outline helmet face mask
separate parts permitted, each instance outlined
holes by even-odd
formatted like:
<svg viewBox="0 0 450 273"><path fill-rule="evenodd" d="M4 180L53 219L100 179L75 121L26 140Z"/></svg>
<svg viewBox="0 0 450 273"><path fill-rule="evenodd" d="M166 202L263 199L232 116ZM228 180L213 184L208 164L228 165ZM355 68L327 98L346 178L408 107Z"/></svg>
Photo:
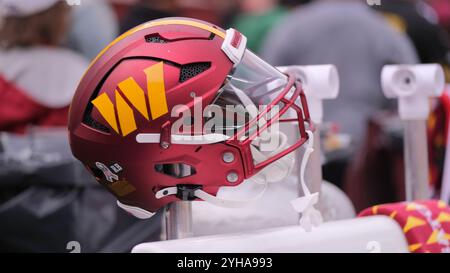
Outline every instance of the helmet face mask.
<svg viewBox="0 0 450 273"><path fill-rule="evenodd" d="M245 48L245 37L234 30L224 31L215 26L201 21L184 18L169 18L149 22L121 36L96 58L80 83L71 106L69 125L71 148L74 154L102 184L118 198L120 206L140 218L148 218L160 208L179 199L198 200L195 191L199 189L214 197L220 187L236 186L299 147L307 141L305 122L309 122L309 115L305 97L300 84L292 75L284 75ZM286 147L286 137L279 132L278 123L298 123L299 137L290 147ZM266 140L270 145L263 145Z"/></svg>
<svg viewBox="0 0 450 273"><path fill-rule="evenodd" d="M298 122L300 139L293 145L284 151L265 160L256 164L250 164L246 170L246 178L275 161L295 150L307 141L307 137L304 122L309 122L309 114L305 98L303 92L299 83L295 82L295 78L291 75L286 76L277 70L271 67L280 77L267 78L260 82L255 82L256 88L252 87L245 90L240 89L240 92L245 92L245 94L252 94L249 97L254 104L258 104L259 109L253 119L248 122L232 139L227 141L230 145L234 145L242 149L268 130L279 130L278 123L285 122ZM275 144L266 146L268 151L273 150L280 145ZM289 110L294 110L294 118L290 115L285 116ZM253 156L249 155L248 162L255 162ZM296 103L300 103L301 107Z"/></svg>

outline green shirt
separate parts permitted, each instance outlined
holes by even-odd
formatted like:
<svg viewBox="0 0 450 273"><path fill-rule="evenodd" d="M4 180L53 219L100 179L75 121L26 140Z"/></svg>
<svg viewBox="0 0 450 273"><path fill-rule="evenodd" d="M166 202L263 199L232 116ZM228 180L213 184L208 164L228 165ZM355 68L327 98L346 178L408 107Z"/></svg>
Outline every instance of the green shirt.
<svg viewBox="0 0 450 273"><path fill-rule="evenodd" d="M271 10L263 14L256 15L243 13L237 16L234 21L233 24L235 28L247 37L247 48L251 49L254 52L258 52L263 41L266 35L273 25L279 21L286 13L286 9L280 7L276 7Z"/></svg>

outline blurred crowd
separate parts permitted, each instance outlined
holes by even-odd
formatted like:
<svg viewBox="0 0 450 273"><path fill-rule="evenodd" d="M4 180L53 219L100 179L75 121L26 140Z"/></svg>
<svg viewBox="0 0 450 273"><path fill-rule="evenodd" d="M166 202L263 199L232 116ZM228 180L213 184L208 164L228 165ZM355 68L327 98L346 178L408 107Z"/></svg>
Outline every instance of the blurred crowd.
<svg viewBox="0 0 450 273"><path fill-rule="evenodd" d="M77 81L89 62L110 42L121 33L149 20L173 16L191 17L209 21L225 28L234 27L248 37L248 47L274 65L336 64L341 75L341 93L337 101L326 103L324 120L336 123L338 129L350 135L358 145L364 137L367 120L377 111L393 106L381 95L378 75L383 65L393 63L448 63L450 21L450 2L443 0L402 0L382 1L382 5L370 7L364 0L311 1L291 0L242 0L238 1L180 0L80 0L78 5L69 6L64 0L44 10L37 10L33 14L5 13L0 31L0 72L2 85L12 84L31 98L25 108L30 112L25 114L22 106L19 113L15 113L16 105L11 99L24 103L25 98L10 98L11 94L2 92L2 96L8 96L8 100L2 99L0 125L1 131L22 132L28 124L45 125L63 125L66 119L61 114L61 106L67 106ZM60 92L61 102L48 102L52 92ZM48 70L35 67L44 61ZM52 118L55 106L58 118ZM22 72L28 76L18 77ZM12 0L1 0L6 3Z"/></svg>
<svg viewBox="0 0 450 273"><path fill-rule="evenodd" d="M389 135L390 144L372 145L377 135L385 135L380 115L396 109L394 103L384 98L379 77L382 67L387 64L441 63L445 68L450 80L450 0L382 0L380 5L371 6L364 0L100 0L79 0L79 5L70 5L65 1L55 1L51 5L41 4L49 1L37 0L0 0L0 132L29 135L31 127L65 127L71 99L79 80L92 59L118 35L144 22L165 17L191 17L208 21L224 28L234 27L248 37L248 47L270 63L277 66L294 65L335 64L342 80L339 98L325 104L324 144L330 156L324 167L324 177L348 192L358 210L378 202L403 200L404 192L396 188L394 180L401 180L398 176L402 167L396 164L399 154L395 136ZM429 123L429 142L431 175L437 195L445 168L444 163L449 120L448 95L444 94L443 98L435 102L433 115ZM377 185L358 185L368 172L385 182ZM15 2L28 2L30 9L11 9L8 4ZM0 217L2 217L2 204L10 199L0 193ZM351 140L351 144L340 144L339 139L346 136ZM368 191L381 193L375 197L369 197ZM374 155L369 159L360 155ZM355 157L360 159L355 167ZM338 150L344 151L340 156Z"/></svg>

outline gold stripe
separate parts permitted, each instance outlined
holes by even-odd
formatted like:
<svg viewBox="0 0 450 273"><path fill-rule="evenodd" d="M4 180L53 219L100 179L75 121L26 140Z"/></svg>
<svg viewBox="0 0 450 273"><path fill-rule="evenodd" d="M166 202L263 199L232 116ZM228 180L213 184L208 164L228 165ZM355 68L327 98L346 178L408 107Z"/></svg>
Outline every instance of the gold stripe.
<svg viewBox="0 0 450 273"><path fill-rule="evenodd" d="M144 70L147 77L147 88L148 96L152 118L154 120L163 115L168 113L168 109L165 92L164 77L163 66L163 62L160 62Z"/></svg>
<svg viewBox="0 0 450 273"><path fill-rule="evenodd" d="M125 101L122 97L116 89L115 93L117 110L118 112L119 121L123 137L136 130L137 128L134 116L133 111L131 108Z"/></svg>
<svg viewBox="0 0 450 273"><path fill-rule="evenodd" d="M114 105L113 104L109 98L106 93L103 93L100 95L92 101L93 104L98 110L103 117L114 130L119 134L119 132L116 118L115 113Z"/></svg>
<svg viewBox="0 0 450 273"><path fill-rule="evenodd" d="M149 121L149 117L147 109L144 90L140 87L132 77L129 77L129 78L119 83L118 86L125 96L138 111Z"/></svg>

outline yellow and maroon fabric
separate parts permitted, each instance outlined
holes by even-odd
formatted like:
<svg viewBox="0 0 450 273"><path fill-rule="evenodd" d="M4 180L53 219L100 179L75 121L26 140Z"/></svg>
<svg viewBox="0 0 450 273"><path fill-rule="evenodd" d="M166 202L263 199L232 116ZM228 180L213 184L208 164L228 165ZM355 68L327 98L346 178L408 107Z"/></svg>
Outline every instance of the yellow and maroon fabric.
<svg viewBox="0 0 450 273"><path fill-rule="evenodd" d="M450 122L450 94L447 90L440 98L436 106L430 115L427 124L428 146L430 173L430 186L432 187L434 196L440 196L442 187L443 174L444 174L448 134Z"/></svg>
<svg viewBox="0 0 450 273"><path fill-rule="evenodd" d="M390 217L396 221L402 229L408 242L410 252L419 253L450 253L450 207L441 201L433 200L424 201L406 202L380 205L369 208L360 213L359 217L378 215L385 215Z"/></svg>

